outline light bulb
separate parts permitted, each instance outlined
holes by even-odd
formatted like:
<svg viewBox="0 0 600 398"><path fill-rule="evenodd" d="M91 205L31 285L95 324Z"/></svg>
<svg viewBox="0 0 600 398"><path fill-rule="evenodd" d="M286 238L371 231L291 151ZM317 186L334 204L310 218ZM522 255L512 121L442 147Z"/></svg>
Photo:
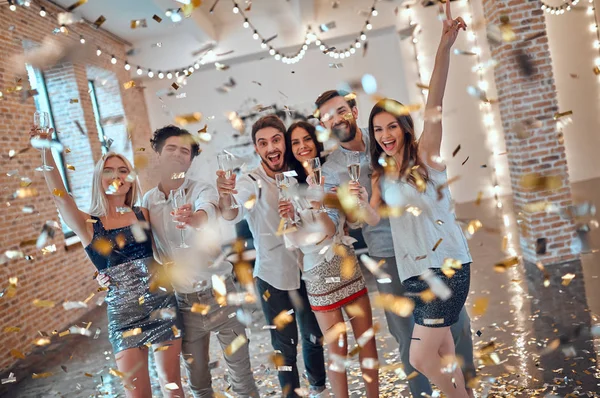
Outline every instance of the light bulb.
<svg viewBox="0 0 600 398"><path fill-rule="evenodd" d="M355 45L356 48L360 48L361 47L361 43L360 42L356 42Z"/></svg>
<svg viewBox="0 0 600 398"><path fill-rule="evenodd" d="M415 37L413 37L412 42L413 43L415 44L418 43L418 39Z"/></svg>
<svg viewBox="0 0 600 398"><path fill-rule="evenodd" d="M191 74L192 73L194 72L194 67L192 66L193 67L189 67L188 70Z"/></svg>
<svg viewBox="0 0 600 398"><path fill-rule="evenodd" d="M587 9L587 15L593 15L593 6L589 6Z"/></svg>
<svg viewBox="0 0 600 398"><path fill-rule="evenodd" d="M253 39L257 40L259 37L258 33L256 32L258 31L254 31L253 35Z"/></svg>
<svg viewBox="0 0 600 398"><path fill-rule="evenodd" d="M111 64L116 64L117 62L117 60L115 56L113 55L111 58Z"/></svg>
<svg viewBox="0 0 600 398"><path fill-rule="evenodd" d="M197 71L200 67L201 66L197 63L196 64L195 62L194 67Z"/></svg>
<svg viewBox="0 0 600 398"><path fill-rule="evenodd" d="M82 36L80 36L80 42L81 44L85 44L86 41L84 37Z"/></svg>
<svg viewBox="0 0 600 398"><path fill-rule="evenodd" d="M321 44L319 47L319 48L321 51L325 50L326 46L325 48L325 45Z"/></svg>
<svg viewBox="0 0 600 398"><path fill-rule="evenodd" d="M366 26L367 31L368 30L371 30L372 28L372 24L370 23L369 22Z"/></svg>
<svg viewBox="0 0 600 398"><path fill-rule="evenodd" d="M374 8L372 8L371 16L372 14L372 16L376 16L378 15L378 11Z"/></svg>
<svg viewBox="0 0 600 398"><path fill-rule="evenodd" d="M595 62L595 65L599 67L600 67L600 57L597 57L594 62Z"/></svg>
<svg viewBox="0 0 600 398"><path fill-rule="evenodd" d="M481 53L481 49L478 47L472 47L471 52L476 53L474 54L480 55Z"/></svg>
<svg viewBox="0 0 600 398"><path fill-rule="evenodd" d="M345 51L345 56L348 57L350 56L350 52L349 51Z"/></svg>
<svg viewBox="0 0 600 398"><path fill-rule="evenodd" d="M245 28L249 28L250 25L247 19L243 22L243 27Z"/></svg>
<svg viewBox="0 0 600 398"><path fill-rule="evenodd" d="M357 51L356 50L353 46L350 50L350 53L353 54Z"/></svg>
<svg viewBox="0 0 600 398"><path fill-rule="evenodd" d="M600 42L599 40L595 40L593 43L593 48L598 49L600 48Z"/></svg>
<svg viewBox="0 0 600 398"><path fill-rule="evenodd" d="M316 46L320 46L321 45L321 41L317 39L315 42L315 44Z"/></svg>
<svg viewBox="0 0 600 398"><path fill-rule="evenodd" d="M467 34L467 39L470 41L474 41L476 38L476 36L475 32L471 31L468 31Z"/></svg>
<svg viewBox="0 0 600 398"><path fill-rule="evenodd" d="M166 76L168 80L169 79L172 79L172 75L173 76L171 72L168 72Z"/></svg>
<svg viewBox="0 0 600 398"><path fill-rule="evenodd" d="M172 12L171 10L167 10L165 13L166 17L171 17L172 13Z"/></svg>
<svg viewBox="0 0 600 398"><path fill-rule="evenodd" d="M364 41L367 39L367 36L363 33L362 32L360 38L363 42Z"/></svg>
<svg viewBox="0 0 600 398"><path fill-rule="evenodd" d="M480 81L478 85L481 90L486 91L488 90L489 86L488 82L486 81Z"/></svg>
<svg viewBox="0 0 600 398"><path fill-rule="evenodd" d="M163 79L164 77L164 73L159 71L158 76L159 79Z"/></svg>
<svg viewBox="0 0 600 398"><path fill-rule="evenodd" d="M44 7L41 7L40 11L39 13L41 17L45 17L47 15L46 11Z"/></svg>
<svg viewBox="0 0 600 398"><path fill-rule="evenodd" d="M261 44L261 48L266 48L267 46L267 44L263 41Z"/></svg>
<svg viewBox="0 0 600 398"><path fill-rule="evenodd" d="M596 32L598 28L598 26L594 23L590 25L590 31L592 32Z"/></svg>
<svg viewBox="0 0 600 398"><path fill-rule="evenodd" d="M280 60L281 59L281 55L279 54L277 54L274 56L275 60Z"/></svg>
<svg viewBox="0 0 600 398"><path fill-rule="evenodd" d="M138 66L136 73L139 75L142 75L143 72L141 68Z"/></svg>
<svg viewBox="0 0 600 398"><path fill-rule="evenodd" d="M152 78L154 77L154 73L150 70L148 70L148 77Z"/></svg>
<svg viewBox="0 0 600 398"><path fill-rule="evenodd" d="M99 47L96 52L97 56L100 56L102 53L102 51Z"/></svg>
<svg viewBox="0 0 600 398"><path fill-rule="evenodd" d="M269 51L270 56L271 55L275 55L275 50L271 48Z"/></svg>
<svg viewBox="0 0 600 398"><path fill-rule="evenodd" d="M12 11L16 11L16 5L12 4L9 6L10 11L11 10Z"/></svg>
<svg viewBox="0 0 600 398"><path fill-rule="evenodd" d="M305 52L308 48L308 47L305 43L305 46L304 44L302 48Z"/></svg>
<svg viewBox="0 0 600 398"><path fill-rule="evenodd" d="M235 5L232 10L234 14L235 14L239 13L239 9L237 5Z"/></svg>
<svg viewBox="0 0 600 398"><path fill-rule="evenodd" d="M346 58L345 57L345 53L342 53L338 56L342 59Z"/></svg>
<svg viewBox="0 0 600 398"><path fill-rule="evenodd" d="M131 67L130 66L127 61L124 66L125 70L128 70L129 71Z"/></svg>

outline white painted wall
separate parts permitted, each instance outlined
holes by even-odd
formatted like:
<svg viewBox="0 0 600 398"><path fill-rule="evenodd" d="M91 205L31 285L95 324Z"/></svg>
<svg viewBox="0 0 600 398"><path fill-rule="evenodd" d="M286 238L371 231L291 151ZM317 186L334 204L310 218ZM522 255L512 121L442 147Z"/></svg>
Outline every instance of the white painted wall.
<svg viewBox="0 0 600 398"><path fill-rule="evenodd" d="M560 111L573 110L572 123L564 128L564 139L571 182L600 177L600 157L598 153L600 146L600 76L596 76L592 71L596 57L600 57L600 51L593 48L593 43L597 38L596 34L589 29L595 18L586 12L588 6L593 5L586 0L580 2L576 9L561 15L546 15L549 40L549 44L552 55L553 67ZM596 12L600 14L600 0L596 0ZM574 78L571 74L579 76Z"/></svg>

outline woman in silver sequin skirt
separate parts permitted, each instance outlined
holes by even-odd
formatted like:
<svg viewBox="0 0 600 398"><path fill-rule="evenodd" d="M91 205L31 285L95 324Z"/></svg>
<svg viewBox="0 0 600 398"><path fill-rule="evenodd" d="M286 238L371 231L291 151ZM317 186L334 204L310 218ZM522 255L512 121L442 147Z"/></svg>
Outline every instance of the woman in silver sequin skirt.
<svg viewBox="0 0 600 398"><path fill-rule="evenodd" d="M349 396L346 371L348 350L345 321L342 308L348 315L356 341L360 348L358 353L364 378L367 397L374 398L379 396L378 361L369 296L352 244L356 240L344 234L345 218L334 209L328 209L318 212L314 210L321 208L322 184L314 184L314 171L310 167L305 170L303 164L309 160L320 157L323 146L316 139L315 128L308 122L298 122L291 125L286 134L286 154L290 164L296 170L300 182L311 184L308 195L310 202L298 194L298 200L280 200L279 211L282 218L300 218L296 231L283 235L287 246L299 248L303 254L303 276L306 286L309 302L323 333L329 357L328 375L334 396L343 398ZM313 199L312 191L317 193Z"/></svg>
<svg viewBox="0 0 600 398"><path fill-rule="evenodd" d="M67 192L52 155L46 157L50 168L44 172L48 187L64 221L79 237L90 259L99 271L108 275L111 281L106 298L108 317L108 336L113 348L118 369L117 375L123 379L126 397L152 397L148 366L148 348L153 347L160 382L164 395L183 397L180 373L181 331L176 302L173 295L162 290L158 286L169 286L157 279L152 250L152 241L145 222L148 218L136 204L139 200L140 189L138 179L130 177L134 168L124 156L107 152L96 165L93 173L92 204L89 213L79 210L73 198ZM31 136L47 138L52 137L52 129L47 135L32 129Z"/></svg>

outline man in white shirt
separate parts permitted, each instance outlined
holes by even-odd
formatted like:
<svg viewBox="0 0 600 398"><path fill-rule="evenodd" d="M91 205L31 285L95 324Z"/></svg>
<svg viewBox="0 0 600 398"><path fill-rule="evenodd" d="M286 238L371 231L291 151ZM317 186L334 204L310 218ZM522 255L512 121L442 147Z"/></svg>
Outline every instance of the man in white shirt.
<svg viewBox="0 0 600 398"><path fill-rule="evenodd" d="M275 175L287 171L285 156L286 149L285 138L286 127L276 115L269 115L260 119L253 125L252 136L256 152L261 158L261 163L256 169L236 180L235 174L227 179L224 171L218 171L217 187L219 194L219 205L223 219L236 223L245 217L252 233L257 253L254 271L257 291L267 323L275 326L270 329L273 348L282 355L283 363L278 364L278 375L284 397L298 397L296 390L300 387L297 363L298 324L300 328L304 361L310 384L310 397L321 396L325 388L326 374L321 331L309 304L305 286L300 277L300 269L297 250L291 251L285 248L283 236L277 233L281 219L278 213L279 192L275 180ZM294 308L292 302L296 298L303 308ZM231 208L234 203L240 204L238 208Z"/></svg>
<svg viewBox="0 0 600 398"><path fill-rule="evenodd" d="M251 367L247 342L228 355L225 350L240 335L245 336L245 326L235 317L238 307L230 305L219 306L215 297L212 282L216 277L222 280L228 292L236 292L232 276L232 266L229 262L213 263L220 250L218 239L207 240L205 236L214 235L214 231L208 231L202 236L201 228L211 222L215 222L218 215L218 198L216 190L209 184L189 179L185 176L193 160L199 153L199 145L188 131L172 125L156 130L151 141L152 147L158 156L159 184L144 195L142 207L148 209L155 247L155 256L163 265L167 265L171 282L175 290L179 308L183 318L184 328L182 351L191 389L195 397L213 397L209 364L209 345L211 332L215 332L223 350L225 359L230 371L232 390L242 397L259 397ZM185 204L174 206L173 193L178 190L183 190ZM190 247L182 249L183 243Z"/></svg>

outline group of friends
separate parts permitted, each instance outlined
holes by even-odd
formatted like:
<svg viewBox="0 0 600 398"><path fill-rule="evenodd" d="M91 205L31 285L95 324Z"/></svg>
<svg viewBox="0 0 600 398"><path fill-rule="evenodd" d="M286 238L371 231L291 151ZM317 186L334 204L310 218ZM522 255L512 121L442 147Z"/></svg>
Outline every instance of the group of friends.
<svg viewBox="0 0 600 398"><path fill-rule="evenodd" d="M119 371L123 373L126 396L152 397L148 363L148 348L153 350L163 395L183 397L179 362L182 357L192 391L195 397L213 397L209 353L210 334L214 332L223 350L232 391L242 397L260 396L253 374L241 300L228 300L240 291L259 299L269 329L283 397L326 397L326 377L334 397L349 397L346 369L349 361L345 311L356 340L366 397L379 397L379 363L369 295L347 228L361 228L371 259L378 263L378 294L389 298L408 297L415 304L411 315L386 307L385 315L390 332L399 345L400 356L413 398L432 394L431 382L448 397L473 397L469 382L475 374L470 322L464 306L469 291L471 258L466 239L454 216L445 165L439 161L443 127L440 118L425 118L423 133L417 141L411 115L396 111L403 106L390 98L380 101L372 108L366 129L357 127L358 109L353 95L332 89L321 94L315 101L320 125L338 139L338 147L326 155L313 123L299 121L288 127L275 115L261 117L252 127L252 140L260 161L258 168L239 176L227 170L217 171L216 186L184 176L201 150L190 132L172 125L155 130L150 143L158 158L157 185L143 195L130 162L120 154L109 152L95 165L91 209L87 212L80 210L70 195L52 195L65 223L76 233L99 274L98 282L107 288L108 333ZM256 257L251 283L237 284L233 265L227 261L215 261L214 245L197 243L211 238L211 227L219 217L233 224L245 219L253 235ZM451 16L450 2L446 2L446 17L432 75L425 112L442 107L449 66L451 48L465 21ZM43 172L51 192L66 190L57 168ZM337 193L341 200L353 199L356 211L342 211L323 198ZM309 388L304 395L296 360L300 341ZM419 209L420 214L405 213L394 217L380 216L392 208L405 209L408 205ZM52 167L55 160L50 156L47 163Z"/></svg>

